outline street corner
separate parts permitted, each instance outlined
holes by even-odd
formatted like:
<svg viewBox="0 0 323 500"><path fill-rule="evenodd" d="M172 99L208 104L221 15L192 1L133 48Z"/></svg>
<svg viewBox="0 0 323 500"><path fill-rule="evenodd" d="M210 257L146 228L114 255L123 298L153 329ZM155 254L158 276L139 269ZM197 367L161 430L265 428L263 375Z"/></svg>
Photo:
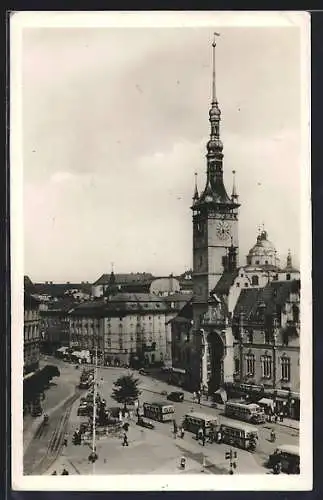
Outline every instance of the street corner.
<svg viewBox="0 0 323 500"><path fill-rule="evenodd" d="M203 473L207 474L211 474L207 467L207 464L194 459L183 454L181 456L180 452L176 457L167 460L161 465L150 471L153 474L195 474L199 474Z"/></svg>

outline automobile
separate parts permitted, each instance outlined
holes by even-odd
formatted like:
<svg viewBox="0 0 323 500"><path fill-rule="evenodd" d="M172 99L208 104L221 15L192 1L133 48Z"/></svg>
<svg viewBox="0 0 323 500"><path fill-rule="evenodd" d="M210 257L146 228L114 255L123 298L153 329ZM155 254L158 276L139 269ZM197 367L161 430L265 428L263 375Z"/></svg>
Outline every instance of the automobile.
<svg viewBox="0 0 323 500"><path fill-rule="evenodd" d="M170 400L176 402L183 402L184 400L184 393L180 391L176 391L169 393L167 396L167 400Z"/></svg>
<svg viewBox="0 0 323 500"><path fill-rule="evenodd" d="M273 469L276 474L279 474L280 472L284 472L288 474L300 474L300 459L299 450L298 446L292 445L279 445L276 449L269 457L267 465L268 467Z"/></svg>
<svg viewBox="0 0 323 500"><path fill-rule="evenodd" d="M142 368L140 369L139 370L139 374L144 375L149 375L149 372L146 370Z"/></svg>
<svg viewBox="0 0 323 500"><path fill-rule="evenodd" d="M171 367L163 366L161 367L161 371L167 373L167 372L171 372L172 371Z"/></svg>
<svg viewBox="0 0 323 500"><path fill-rule="evenodd" d="M137 423L136 421L136 425L146 428L150 429L154 429L155 427L155 425L151 422L150 421L145 419L141 417L139 417Z"/></svg>
<svg viewBox="0 0 323 500"><path fill-rule="evenodd" d="M41 407L42 406L35 406L32 410L31 414L33 418L34 417L37 417L42 415L43 411Z"/></svg>
<svg viewBox="0 0 323 500"><path fill-rule="evenodd" d="M88 404L84 403L82 403L79 407L77 413L78 416L88 416L91 410L91 408Z"/></svg>

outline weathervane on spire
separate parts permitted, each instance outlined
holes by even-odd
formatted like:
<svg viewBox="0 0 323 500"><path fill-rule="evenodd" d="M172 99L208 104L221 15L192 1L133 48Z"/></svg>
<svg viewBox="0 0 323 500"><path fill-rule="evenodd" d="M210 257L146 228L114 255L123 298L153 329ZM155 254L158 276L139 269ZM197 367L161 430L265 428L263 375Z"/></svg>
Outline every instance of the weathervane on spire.
<svg viewBox="0 0 323 500"><path fill-rule="evenodd" d="M220 34L216 32L214 32L213 43L212 41L213 55L213 61L212 70L213 68L212 77L212 104L213 104L217 103L216 92L216 83L215 64L215 56L216 40L216 36L220 36Z"/></svg>

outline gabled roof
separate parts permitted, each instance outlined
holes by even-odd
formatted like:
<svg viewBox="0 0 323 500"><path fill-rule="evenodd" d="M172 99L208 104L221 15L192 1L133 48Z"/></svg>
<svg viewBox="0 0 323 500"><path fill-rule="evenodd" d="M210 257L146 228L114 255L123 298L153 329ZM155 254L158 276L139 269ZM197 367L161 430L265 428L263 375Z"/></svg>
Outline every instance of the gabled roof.
<svg viewBox="0 0 323 500"><path fill-rule="evenodd" d="M234 311L234 317L238 317L242 312L246 319L256 315L260 304L264 304L264 311L266 315L270 315L276 312L276 307L284 305L288 299L291 293L295 293L300 291L300 280L292 280L290 281L275 281L271 282L263 288L250 288L241 290L241 292Z"/></svg>
<svg viewBox="0 0 323 500"><path fill-rule="evenodd" d="M168 323L178 323L176 324L183 323L190 323L193 318L193 304L192 306L193 297L191 297L189 301L185 304L175 317L168 321Z"/></svg>
<svg viewBox="0 0 323 500"><path fill-rule="evenodd" d="M220 295L227 295L236 278L238 275L239 270L237 269L231 272L224 272L215 287L213 291L214 292Z"/></svg>
<svg viewBox="0 0 323 500"><path fill-rule="evenodd" d="M30 287L31 293L42 295L46 295L54 297L62 297L66 291L76 289L81 291L85 293L91 293L91 285L88 283L35 283Z"/></svg>
<svg viewBox="0 0 323 500"><path fill-rule="evenodd" d="M118 274L114 274L116 284L124 285L141 284L150 284L155 278L151 273L147 273L136 273ZM108 285L110 282L111 273L107 274L102 274L98 280L93 283L93 286L100 285Z"/></svg>
<svg viewBox="0 0 323 500"><path fill-rule="evenodd" d="M25 292L24 295L24 309L27 310L35 310L39 309L40 303L37 299L30 294Z"/></svg>

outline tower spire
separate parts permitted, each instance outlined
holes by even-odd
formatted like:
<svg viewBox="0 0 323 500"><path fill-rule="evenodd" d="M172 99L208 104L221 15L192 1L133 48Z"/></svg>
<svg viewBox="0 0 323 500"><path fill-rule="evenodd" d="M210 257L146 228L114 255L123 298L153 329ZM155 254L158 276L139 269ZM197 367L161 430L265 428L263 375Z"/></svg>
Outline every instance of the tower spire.
<svg viewBox="0 0 323 500"><path fill-rule="evenodd" d="M214 32L214 35L212 45L212 92L212 105L217 103L216 92L216 78L215 59L216 37L216 36L220 36L220 34L216 32Z"/></svg>
<svg viewBox="0 0 323 500"><path fill-rule="evenodd" d="M195 175L195 186L193 198L194 201L198 200L199 196L197 185L197 175L198 175L195 171L194 177Z"/></svg>
<svg viewBox="0 0 323 500"><path fill-rule="evenodd" d="M292 268L292 258L291 251L292 250L288 249L287 262L287 268Z"/></svg>
<svg viewBox="0 0 323 500"><path fill-rule="evenodd" d="M236 187L235 178L236 171L234 169L232 172L233 176L233 180L232 193L231 198L233 202L237 201L238 197L237 191Z"/></svg>

